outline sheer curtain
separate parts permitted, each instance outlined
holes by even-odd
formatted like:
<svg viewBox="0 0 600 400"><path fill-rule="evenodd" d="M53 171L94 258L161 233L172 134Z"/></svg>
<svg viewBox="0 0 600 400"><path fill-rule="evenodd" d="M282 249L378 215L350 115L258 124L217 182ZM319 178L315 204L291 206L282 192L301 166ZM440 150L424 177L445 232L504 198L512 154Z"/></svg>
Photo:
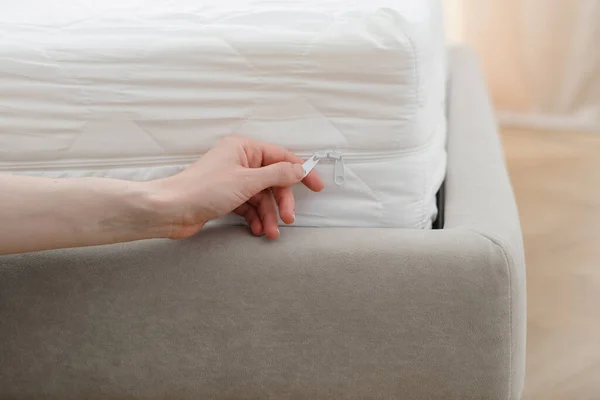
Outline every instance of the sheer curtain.
<svg viewBox="0 0 600 400"><path fill-rule="evenodd" d="M600 0L446 0L448 36L451 42L464 42L474 47L480 57L501 122L508 125L523 125L548 129L590 130L600 132Z"/></svg>

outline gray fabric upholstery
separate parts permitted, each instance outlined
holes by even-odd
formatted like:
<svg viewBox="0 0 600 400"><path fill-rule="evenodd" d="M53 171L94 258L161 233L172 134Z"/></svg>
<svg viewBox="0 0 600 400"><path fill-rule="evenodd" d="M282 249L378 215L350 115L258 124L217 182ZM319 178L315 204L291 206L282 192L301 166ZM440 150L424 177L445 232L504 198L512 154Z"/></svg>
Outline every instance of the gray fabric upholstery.
<svg viewBox="0 0 600 400"><path fill-rule="evenodd" d="M449 161L447 185L446 230L416 231L389 229L333 229L283 228L281 239L274 243L252 237L242 228L216 228L180 242L157 240L110 246L0 257L0 398L5 399L333 399L519 399L523 384L525 333L525 275L519 221L487 95L474 55L468 49L458 48L451 51Z"/></svg>

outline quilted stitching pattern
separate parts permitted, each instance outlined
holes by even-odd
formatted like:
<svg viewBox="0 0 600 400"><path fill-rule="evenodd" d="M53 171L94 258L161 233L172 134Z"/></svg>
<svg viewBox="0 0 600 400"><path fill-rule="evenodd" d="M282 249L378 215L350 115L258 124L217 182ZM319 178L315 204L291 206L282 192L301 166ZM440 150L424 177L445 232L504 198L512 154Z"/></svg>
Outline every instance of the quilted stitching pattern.
<svg viewBox="0 0 600 400"><path fill-rule="evenodd" d="M381 0L368 7L358 1L302 1L296 4L298 16L297 28L286 28L286 23L271 22L265 27L257 25L257 21L272 21L275 15L288 16L290 4L253 0L228 4L179 2L170 5L176 8L167 13L164 0L145 3L129 0L121 9L136 10L140 17L116 17L121 6L105 7L87 1L78 4L82 11L71 19L56 15L57 20L64 19L59 26L30 26L0 21L0 27L5 36L19 43L7 57L0 57L0 74L7 71L9 57L25 75L14 86L21 86L24 80L36 81L24 102L16 104L12 98L0 92L0 139L6 159L94 157L94 149L83 149L86 142L98 144L98 139L80 138L90 134L86 129L93 121L114 121L114 129L123 135L129 135L133 121L139 128L135 135L146 134L167 153L185 154L202 152L222 136L232 132L238 132L277 142L299 150L307 150L297 140L311 124L321 129L317 147L366 148L376 149L406 144L406 135L394 135L389 133L414 130L414 116L417 111L413 45L409 43L403 27L395 26L402 16L394 7L410 9L408 0L393 3ZM359 124L370 121L380 125L382 134L375 134L368 142ZM29 43L38 60L24 56L22 43ZM281 131L282 126L295 126L288 135L263 133ZM29 62L37 63L40 73L22 67ZM380 61L369 72L369 57ZM0 54L8 49L6 38L0 45ZM112 146L108 134L103 146ZM128 156L115 149L115 157ZM11 76L1 75L4 82L10 82ZM149 147L147 155L160 154ZM47 100L36 105L33 98ZM52 69L56 75L47 77Z"/></svg>

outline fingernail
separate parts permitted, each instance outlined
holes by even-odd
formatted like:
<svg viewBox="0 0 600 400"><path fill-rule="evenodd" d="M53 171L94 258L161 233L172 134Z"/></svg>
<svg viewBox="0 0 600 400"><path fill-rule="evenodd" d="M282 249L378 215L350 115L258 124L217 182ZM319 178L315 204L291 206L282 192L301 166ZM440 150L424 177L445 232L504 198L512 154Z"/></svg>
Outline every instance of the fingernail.
<svg viewBox="0 0 600 400"><path fill-rule="evenodd" d="M281 230L277 229L278 237L280 235L280 231Z"/></svg>
<svg viewBox="0 0 600 400"><path fill-rule="evenodd" d="M300 164L294 164L295 172L297 176L297 179L303 179L305 176L305 172L303 166Z"/></svg>
<svg viewBox="0 0 600 400"><path fill-rule="evenodd" d="M292 216L292 222L295 222L296 216L295 218L295 213L293 213Z"/></svg>

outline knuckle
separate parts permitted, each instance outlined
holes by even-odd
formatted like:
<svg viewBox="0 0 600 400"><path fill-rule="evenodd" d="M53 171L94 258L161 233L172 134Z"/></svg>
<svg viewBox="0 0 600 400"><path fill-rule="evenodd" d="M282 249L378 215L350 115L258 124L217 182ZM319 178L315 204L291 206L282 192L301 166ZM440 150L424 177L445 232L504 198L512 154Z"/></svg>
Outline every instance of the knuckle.
<svg viewBox="0 0 600 400"><path fill-rule="evenodd" d="M278 190L274 191L273 195L277 203L282 203L286 196L286 193L283 188L282 190L281 188Z"/></svg>
<svg viewBox="0 0 600 400"><path fill-rule="evenodd" d="M238 134L232 133L223 137L221 141L224 142L228 143L231 142L239 142L242 140L242 136Z"/></svg>
<svg viewBox="0 0 600 400"><path fill-rule="evenodd" d="M280 167L282 177L289 181L295 180L295 173L292 164L288 162L282 162L279 167Z"/></svg>

